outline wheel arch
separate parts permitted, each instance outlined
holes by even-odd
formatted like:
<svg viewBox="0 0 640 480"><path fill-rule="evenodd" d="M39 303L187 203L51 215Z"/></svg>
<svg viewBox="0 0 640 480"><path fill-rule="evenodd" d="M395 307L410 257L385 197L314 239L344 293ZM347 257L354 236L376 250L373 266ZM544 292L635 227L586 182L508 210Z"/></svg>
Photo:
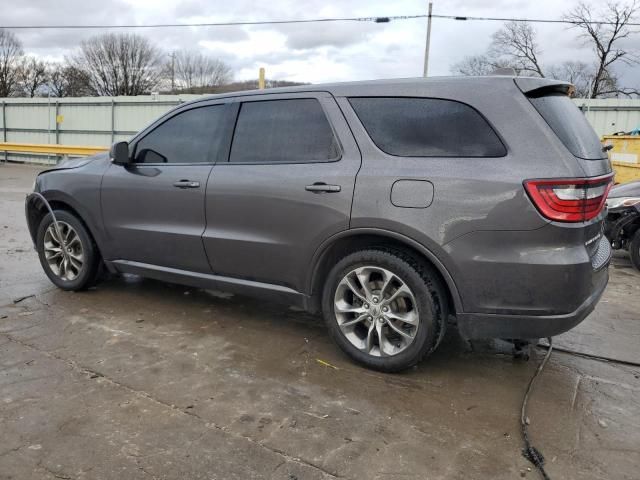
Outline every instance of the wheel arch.
<svg viewBox="0 0 640 480"><path fill-rule="evenodd" d="M316 312L320 310L321 286L332 267L339 259L357 250L379 246L397 248L412 254L418 259L432 266L439 275L447 292L450 313L462 312L462 302L455 281L445 266L433 252L420 243L411 238L396 232L375 228L358 228L344 231L337 234L326 240L316 251L311 262L312 267L305 283L306 291L310 293L309 310Z"/></svg>
<svg viewBox="0 0 640 480"><path fill-rule="evenodd" d="M80 222L84 225L98 249L99 255L101 251L100 243L96 234L94 225L87 220L88 216L84 209L80 206L70 197L61 192L40 192L47 200L52 210L65 210L77 217ZM42 199L34 195L29 198L25 205L27 223L32 240L35 246L37 236L38 228L42 220L49 212Z"/></svg>

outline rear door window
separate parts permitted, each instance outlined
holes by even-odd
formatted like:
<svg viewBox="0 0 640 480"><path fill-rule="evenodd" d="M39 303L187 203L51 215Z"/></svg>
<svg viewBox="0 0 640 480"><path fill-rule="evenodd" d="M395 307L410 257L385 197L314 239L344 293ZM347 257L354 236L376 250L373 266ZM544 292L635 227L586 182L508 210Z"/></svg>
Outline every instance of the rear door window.
<svg viewBox="0 0 640 480"><path fill-rule="evenodd" d="M500 157L506 155L506 149L496 133L483 116L470 106L459 102L441 99L398 97L351 97L349 101L373 142L384 152L394 156L413 157Z"/></svg>
<svg viewBox="0 0 640 480"><path fill-rule="evenodd" d="M334 161L339 158L339 150L336 138L319 101L312 98L254 101L242 103L238 116L230 156L230 162L243 163L308 163Z"/></svg>
<svg viewBox="0 0 640 480"><path fill-rule="evenodd" d="M552 94L528 98L536 109L571 153L578 158L593 160L607 158L599 139L584 115L580 110L565 93Z"/></svg>

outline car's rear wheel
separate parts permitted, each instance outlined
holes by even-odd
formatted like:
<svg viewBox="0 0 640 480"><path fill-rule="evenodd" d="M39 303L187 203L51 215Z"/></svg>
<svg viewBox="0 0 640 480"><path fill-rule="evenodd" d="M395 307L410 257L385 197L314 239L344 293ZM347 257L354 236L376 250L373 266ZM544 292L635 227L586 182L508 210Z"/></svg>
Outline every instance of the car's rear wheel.
<svg viewBox="0 0 640 480"><path fill-rule="evenodd" d="M53 283L61 289L74 291L86 289L94 284L98 276L100 264L100 257L92 238L83 223L71 213L64 210L55 210L54 213L57 220L57 227L50 213L43 218L38 229L36 244L40 262L46 274Z"/></svg>
<svg viewBox="0 0 640 480"><path fill-rule="evenodd" d="M374 249L356 252L339 261L328 275L322 302L324 318L331 335L341 349L357 362L369 368L387 372L399 371L414 365L435 349L443 337L446 326L447 309L443 287L434 271L403 252L384 249Z"/></svg>
<svg viewBox="0 0 640 480"><path fill-rule="evenodd" d="M629 252L631 261L634 266L637 270L640 270L640 227L635 233L633 238L629 245Z"/></svg>

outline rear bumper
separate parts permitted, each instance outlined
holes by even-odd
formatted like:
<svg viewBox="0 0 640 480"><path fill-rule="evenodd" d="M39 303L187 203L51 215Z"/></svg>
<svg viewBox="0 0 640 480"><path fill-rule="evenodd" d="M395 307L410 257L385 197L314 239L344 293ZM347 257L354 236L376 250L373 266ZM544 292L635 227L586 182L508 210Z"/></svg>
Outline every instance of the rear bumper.
<svg viewBox="0 0 640 480"><path fill-rule="evenodd" d="M580 323L592 312L600 299L608 283L608 272L605 268L598 277L594 290L578 308L571 313L556 315L511 315L475 313L460 313L457 317L459 331L463 337L471 339L485 338L535 339L553 336L566 332Z"/></svg>

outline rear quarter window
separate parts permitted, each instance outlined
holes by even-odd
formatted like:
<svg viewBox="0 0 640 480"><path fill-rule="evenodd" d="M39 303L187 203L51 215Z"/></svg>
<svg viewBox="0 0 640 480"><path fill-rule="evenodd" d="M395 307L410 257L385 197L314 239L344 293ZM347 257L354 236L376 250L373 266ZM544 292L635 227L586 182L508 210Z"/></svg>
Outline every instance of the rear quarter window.
<svg viewBox="0 0 640 480"><path fill-rule="evenodd" d="M379 149L390 155L408 157L500 157L506 155L506 149L497 134L481 114L468 105L451 100L424 98L394 97L350 97L349 101L370 137Z"/></svg>
<svg viewBox="0 0 640 480"><path fill-rule="evenodd" d="M593 160L607 158L606 152L604 153L599 139L584 115L568 96L562 93L530 97L529 100L569 151L576 157L589 160Z"/></svg>

